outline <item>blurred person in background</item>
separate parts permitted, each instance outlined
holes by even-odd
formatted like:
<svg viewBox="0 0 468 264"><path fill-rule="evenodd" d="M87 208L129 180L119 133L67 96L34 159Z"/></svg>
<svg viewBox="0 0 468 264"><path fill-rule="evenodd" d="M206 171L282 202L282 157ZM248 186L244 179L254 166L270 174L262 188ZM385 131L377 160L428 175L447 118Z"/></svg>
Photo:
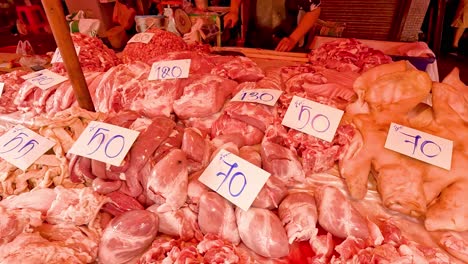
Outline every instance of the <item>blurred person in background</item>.
<svg viewBox="0 0 468 264"><path fill-rule="evenodd" d="M461 51L459 46L461 37L463 36L465 30L468 26L468 0L460 0L455 16L455 17L451 25L451 26L455 28L455 32L453 41L452 46L453 52L450 54L457 55L461 53L462 53L466 54L466 51Z"/></svg>

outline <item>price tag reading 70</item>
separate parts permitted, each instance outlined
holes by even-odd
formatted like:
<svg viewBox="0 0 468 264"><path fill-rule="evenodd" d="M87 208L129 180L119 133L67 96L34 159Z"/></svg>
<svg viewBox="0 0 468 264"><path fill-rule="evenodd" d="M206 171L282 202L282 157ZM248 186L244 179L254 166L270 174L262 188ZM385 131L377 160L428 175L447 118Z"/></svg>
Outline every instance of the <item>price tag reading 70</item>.
<svg viewBox="0 0 468 264"><path fill-rule="evenodd" d="M248 210L263 186L271 174L239 157L223 149L218 153L200 177L198 180L237 206L244 210Z"/></svg>
<svg viewBox="0 0 468 264"><path fill-rule="evenodd" d="M326 141L331 142L333 139L344 112L341 110L300 97L294 96L288 108L284 118L282 124L289 127L316 137Z"/></svg>
<svg viewBox="0 0 468 264"><path fill-rule="evenodd" d="M442 138L420 131L404 126L395 123L391 123L385 143L385 148L389 149L408 156L440 167L449 170L451 169L451 163L453 148L453 141Z"/></svg>
<svg viewBox="0 0 468 264"><path fill-rule="evenodd" d="M120 166L127 153L138 136L140 132L96 121L92 121L80 136L68 153L70 153L107 163L116 166Z"/></svg>
<svg viewBox="0 0 468 264"><path fill-rule="evenodd" d="M24 171L42 155L52 147L55 143L45 138L25 127L20 125L17 125L6 133L0 137L0 157Z"/></svg>

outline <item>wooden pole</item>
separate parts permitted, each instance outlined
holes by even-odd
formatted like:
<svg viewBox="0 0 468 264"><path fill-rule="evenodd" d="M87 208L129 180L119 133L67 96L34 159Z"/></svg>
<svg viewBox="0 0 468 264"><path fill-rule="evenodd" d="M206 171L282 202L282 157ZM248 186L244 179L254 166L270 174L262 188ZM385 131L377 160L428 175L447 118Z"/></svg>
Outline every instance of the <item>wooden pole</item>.
<svg viewBox="0 0 468 264"><path fill-rule="evenodd" d="M78 59L65 17L62 5L60 0L42 0L42 1L54 38L59 49L65 66L77 100L81 108L91 111L95 111L93 103L88 89L87 84Z"/></svg>

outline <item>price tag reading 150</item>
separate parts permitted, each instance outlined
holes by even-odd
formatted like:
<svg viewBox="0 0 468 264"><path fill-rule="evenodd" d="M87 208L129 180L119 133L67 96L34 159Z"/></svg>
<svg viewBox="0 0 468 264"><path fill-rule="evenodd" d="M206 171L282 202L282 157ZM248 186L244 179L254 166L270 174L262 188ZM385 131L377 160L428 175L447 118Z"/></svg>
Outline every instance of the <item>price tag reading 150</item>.
<svg viewBox="0 0 468 264"><path fill-rule="evenodd" d="M303 132L326 141L331 142L333 139L344 112L341 110L325 105L300 97L294 96L288 108L284 118L282 124L293 129Z"/></svg>
<svg viewBox="0 0 468 264"><path fill-rule="evenodd" d="M49 140L21 125L17 125L6 133L0 137L0 157L24 171L42 155L56 144L54 142Z"/></svg>
<svg viewBox="0 0 468 264"><path fill-rule="evenodd" d="M248 210L270 175L271 174L239 157L223 149L222 149L214 158L198 180L231 202L245 211Z"/></svg>
<svg viewBox="0 0 468 264"><path fill-rule="evenodd" d="M182 60L160 61L153 63L150 74L149 75L148 80L162 80L175 79L188 78L190 69L191 59L184 59Z"/></svg>
<svg viewBox="0 0 468 264"><path fill-rule="evenodd" d="M451 168L451 163L453 148L453 141L452 141L426 133L404 126L395 123L391 123L385 143L385 148L389 149L408 156L445 169L450 170Z"/></svg>
<svg viewBox="0 0 468 264"><path fill-rule="evenodd" d="M80 136L69 151L70 153L96 160L116 166L120 166L127 153L138 136L140 132L101 122L92 121Z"/></svg>

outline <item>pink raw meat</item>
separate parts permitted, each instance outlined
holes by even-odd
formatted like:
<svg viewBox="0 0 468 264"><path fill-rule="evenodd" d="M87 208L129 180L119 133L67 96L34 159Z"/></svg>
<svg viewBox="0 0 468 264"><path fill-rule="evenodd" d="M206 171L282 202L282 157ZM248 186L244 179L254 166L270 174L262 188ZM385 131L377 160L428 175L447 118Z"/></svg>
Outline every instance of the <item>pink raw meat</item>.
<svg viewBox="0 0 468 264"><path fill-rule="evenodd" d="M197 246L197 250L203 254L204 254L203 259L203 263L239 263L240 259L236 251L237 251L232 244L223 240L212 234L206 234L203 239Z"/></svg>
<svg viewBox="0 0 468 264"><path fill-rule="evenodd" d="M186 128L183 136L181 149L186 154L189 165L189 173L200 170L208 165L209 160L211 152L211 149L208 141L207 141L202 137L200 132L193 128Z"/></svg>
<svg viewBox="0 0 468 264"><path fill-rule="evenodd" d="M291 150L287 148L277 144L267 141L263 141L261 148L262 161L264 169L269 172L274 176L278 177L283 183L289 185L295 182L303 182L305 179L305 175L301 163L298 159L297 155Z"/></svg>
<svg viewBox="0 0 468 264"><path fill-rule="evenodd" d="M243 136L246 145L254 145L260 143L264 135L262 131L259 129L244 122L231 118L224 113L212 126L211 134L212 138L214 138L221 135L238 134Z"/></svg>
<svg viewBox="0 0 468 264"><path fill-rule="evenodd" d="M200 171L193 173L189 176L188 191L188 196L187 203L191 210L197 213L198 214L200 197L201 197L203 193L209 191L209 188L198 180L198 179L201 175L203 172L203 170L200 170Z"/></svg>
<svg viewBox="0 0 468 264"><path fill-rule="evenodd" d="M342 238L345 238L351 236L358 238L367 239L369 236L369 232L366 220L357 211L340 191L334 187L327 186L323 186L316 192L315 197L317 201L318 209L318 220L321 227L335 236Z"/></svg>
<svg viewBox="0 0 468 264"><path fill-rule="evenodd" d="M5 244L9 243L22 233L26 232L34 227L37 227L43 224L43 219L41 211L30 209L7 209L0 205L0 247ZM40 201L39 198L35 200Z"/></svg>
<svg viewBox="0 0 468 264"><path fill-rule="evenodd" d="M262 104L253 103L235 102L230 102L224 109L225 113L232 118L242 121L259 129L264 132L268 126L272 124L275 118L276 109L274 107Z"/></svg>
<svg viewBox="0 0 468 264"><path fill-rule="evenodd" d="M178 117L182 119L207 117L219 111L225 103L225 101L235 88L237 83L233 81L225 79L221 77L213 75L205 75L201 76L197 76L191 77L193 82L183 88L183 94L179 99L175 100L173 105L174 111Z"/></svg>
<svg viewBox="0 0 468 264"><path fill-rule="evenodd" d="M134 210L125 213L113 219L105 229L102 236L99 248L99 260L103 263L111 263L115 264L126 263L144 252L150 245L156 236L158 229L158 219L157 215L151 212L143 210Z"/></svg>
<svg viewBox="0 0 468 264"><path fill-rule="evenodd" d="M173 149L170 153L157 163L151 172L146 186L148 197L157 204L161 206L155 210L159 213L175 210L181 207L185 203L187 196L188 175L187 166L187 160L183 151L179 149Z"/></svg>
<svg viewBox="0 0 468 264"><path fill-rule="evenodd" d="M216 193L212 192L205 192L200 198L199 204L198 221L201 231L205 234L214 234L221 238L231 242L235 245L240 244L240 239L237 227L235 214L233 206L225 199Z"/></svg>
<svg viewBox="0 0 468 264"><path fill-rule="evenodd" d="M211 72L213 74L231 79L240 82L255 82L265 77L261 68L254 62L250 59L246 57L224 57L220 56L218 57L214 57L212 58L216 65Z"/></svg>
<svg viewBox="0 0 468 264"><path fill-rule="evenodd" d="M288 190L284 183L275 176L271 175L265 184L262 188L252 204L252 207L267 209L271 210L277 208L280 204L284 197L288 194Z"/></svg>
<svg viewBox="0 0 468 264"><path fill-rule="evenodd" d="M197 215L187 207L184 207L173 211L169 211L162 213L157 213L159 220L159 225L158 229L160 233L172 236L177 237L184 241L188 241L194 238L201 239L202 235L197 223ZM153 205L146 210L154 212L157 210L157 205Z"/></svg>
<svg viewBox="0 0 468 264"><path fill-rule="evenodd" d="M187 127L190 127L198 129L202 134L203 136L210 135L211 133L211 128L216 120L221 116L222 112L218 112L214 114L207 117L198 118L192 117L188 119L184 120L181 120L183 124Z"/></svg>
<svg viewBox="0 0 468 264"><path fill-rule="evenodd" d="M289 243L292 243L296 241L308 241L315 238L318 232L316 225L318 216L314 196L303 192L298 193L293 193L287 196L281 203L278 209L278 214L285 228L289 238Z"/></svg>
<svg viewBox="0 0 468 264"><path fill-rule="evenodd" d="M10 196L0 201L0 206L10 210L19 209L27 209L36 210L46 214L53 202L57 198L57 193L52 189L46 188L44 189L39 189L17 195Z"/></svg>
<svg viewBox="0 0 468 264"><path fill-rule="evenodd" d="M244 146L239 148L239 156L245 160L256 166L260 168L262 167L261 160L261 156L259 152L259 148L258 147L248 146Z"/></svg>
<svg viewBox="0 0 468 264"><path fill-rule="evenodd" d="M114 216L118 216L128 211L135 210L143 210L144 208L136 199L130 196L124 194L118 191L114 191L114 192L109 193L105 196L110 197L111 201L103 206L103 211L107 212L113 215Z"/></svg>
<svg viewBox="0 0 468 264"><path fill-rule="evenodd" d="M310 241L310 244L312 249L315 254L312 264L313 263L319 264L324 263L329 263L329 259L333 253L335 244L334 245L333 236L329 233L325 234L327 235L320 235Z"/></svg>
<svg viewBox="0 0 468 264"><path fill-rule="evenodd" d="M16 96L25 80L20 77L29 73L22 70L17 70L12 72L0 75L0 82L4 84L2 95L0 98L0 113L4 114L13 112L17 111L16 105L13 102Z"/></svg>
<svg viewBox="0 0 468 264"><path fill-rule="evenodd" d="M278 258L286 256L289 254L289 247L287 235L278 217L269 210L256 208L250 208L247 212L237 207L236 212L236 216L239 233L243 243L254 252L262 256L272 258Z"/></svg>

